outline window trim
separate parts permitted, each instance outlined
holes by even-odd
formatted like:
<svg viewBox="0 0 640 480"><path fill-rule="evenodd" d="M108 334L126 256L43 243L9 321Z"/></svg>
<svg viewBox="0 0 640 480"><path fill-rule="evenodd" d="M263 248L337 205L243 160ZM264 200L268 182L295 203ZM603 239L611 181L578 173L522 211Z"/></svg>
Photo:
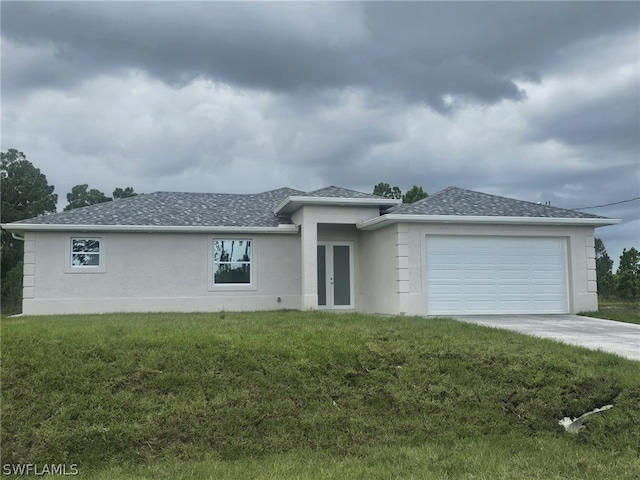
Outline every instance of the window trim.
<svg viewBox="0 0 640 480"><path fill-rule="evenodd" d="M65 239L65 256L64 273L85 274L102 273L106 273L106 240L104 235L82 235L74 234L72 235L67 235ZM73 265L73 240L98 240L100 244L98 255L99 261L98 265L93 266L87 265Z"/></svg>
<svg viewBox="0 0 640 480"><path fill-rule="evenodd" d="M252 237L219 235L211 238L209 242L208 267L208 287L209 291L253 291L257 290L257 286L256 249L255 239ZM214 258L214 249L216 241L250 241L251 257L249 262L217 262ZM248 263L250 267L250 283L215 283L215 267L221 263Z"/></svg>

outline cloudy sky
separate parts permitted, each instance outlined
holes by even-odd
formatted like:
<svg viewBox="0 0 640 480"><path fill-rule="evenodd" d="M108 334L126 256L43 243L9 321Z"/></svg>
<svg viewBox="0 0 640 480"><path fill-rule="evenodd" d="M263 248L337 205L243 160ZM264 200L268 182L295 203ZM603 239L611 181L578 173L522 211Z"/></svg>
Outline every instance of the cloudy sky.
<svg viewBox="0 0 640 480"><path fill-rule="evenodd" d="M13 148L23 151L56 188L62 209L72 185L86 183L109 194L117 187L133 186L136 192L171 191L250 193L287 186L308 191L331 184L368 192L381 180L406 190L416 183L431 194L452 185L567 208L615 204L583 211L624 220L622 224L596 230L616 262L624 246L640 248L640 28L639 2L470 2L316 2L1 2L2 151Z"/></svg>

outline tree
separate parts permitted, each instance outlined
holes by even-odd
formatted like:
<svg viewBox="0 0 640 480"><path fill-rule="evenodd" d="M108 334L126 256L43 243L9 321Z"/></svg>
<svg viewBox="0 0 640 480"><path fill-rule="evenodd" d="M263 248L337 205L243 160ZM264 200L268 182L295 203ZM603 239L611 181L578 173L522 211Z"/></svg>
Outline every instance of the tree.
<svg viewBox="0 0 640 480"><path fill-rule="evenodd" d="M117 187L113 192L113 199L121 199L136 196L139 194L135 193L132 187L127 187L123 190L124 189Z"/></svg>
<svg viewBox="0 0 640 480"><path fill-rule="evenodd" d="M397 186L392 187L387 183L380 182L379 184L375 186L373 190L373 194L376 195L387 198L398 199L402 198L402 194L400 190Z"/></svg>
<svg viewBox="0 0 640 480"><path fill-rule="evenodd" d="M96 189L88 190L88 184L81 184L73 187L70 193L67 194L67 200L69 203L64 209L64 211L68 211L74 209L101 203L104 203L112 200L112 198L108 197L102 192Z"/></svg>
<svg viewBox="0 0 640 480"><path fill-rule="evenodd" d="M640 252L633 247L628 250L624 248L620 257L619 266L616 275L616 289L618 296L624 299L640 299Z"/></svg>
<svg viewBox="0 0 640 480"><path fill-rule="evenodd" d="M54 186L48 184L46 176L30 162L27 159L24 153L14 149L10 149L6 152L0 152L1 171L1 221L5 223L12 222L45 214L56 212L57 194L54 193Z"/></svg>
<svg viewBox="0 0 640 480"><path fill-rule="evenodd" d="M617 274L628 272L634 275L640 275L640 252L633 247L628 250L624 248L620 257L619 266L617 272Z"/></svg>
<svg viewBox="0 0 640 480"><path fill-rule="evenodd" d="M411 189L406 192L406 194L402 196L403 203L414 203L418 201L428 197L428 194L422 189L424 188L414 185Z"/></svg>
<svg viewBox="0 0 640 480"><path fill-rule="evenodd" d="M612 271L613 261L608 255L604 244L600 238L595 238L595 245L596 276L598 293L603 296L606 297L613 295L615 291L615 280Z"/></svg>
<svg viewBox="0 0 640 480"><path fill-rule="evenodd" d="M54 193L54 186L48 184L47 177L27 159L24 153L15 149L10 149L6 152L0 152L0 222L7 223L56 212L57 194ZM16 239L7 231L2 231L0 248L1 264L1 297L3 305L17 306L22 298L22 262L24 243Z"/></svg>

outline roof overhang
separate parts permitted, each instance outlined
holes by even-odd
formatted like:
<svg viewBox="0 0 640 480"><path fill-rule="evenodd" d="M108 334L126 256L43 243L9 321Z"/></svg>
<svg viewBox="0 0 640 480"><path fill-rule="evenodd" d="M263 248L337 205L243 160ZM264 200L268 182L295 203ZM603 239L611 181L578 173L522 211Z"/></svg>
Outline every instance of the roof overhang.
<svg viewBox="0 0 640 480"><path fill-rule="evenodd" d="M374 207L379 207L388 208L401 203L400 199L374 198L358 198L336 197L291 196L289 196L277 206L273 213L276 215L289 215L297 210L301 207L307 205L331 206Z"/></svg>
<svg viewBox="0 0 640 480"><path fill-rule="evenodd" d="M357 228L361 230L375 230L396 223L450 224L471 224L522 225L551 225L574 226L590 226L597 227L617 224L621 223L622 219L596 218L564 218L542 217L519 217L497 216L469 216L447 215L418 215L396 214L386 214L375 218L358 223Z"/></svg>
<svg viewBox="0 0 640 480"><path fill-rule="evenodd" d="M38 224L10 223L0 225L5 230L18 233L35 231L50 232L126 232L133 233L137 232L144 233L208 233L231 234L256 234L260 233L269 234L298 234L298 226L290 224L285 224L275 227L247 227L225 226L166 226L144 225L77 225L55 224Z"/></svg>

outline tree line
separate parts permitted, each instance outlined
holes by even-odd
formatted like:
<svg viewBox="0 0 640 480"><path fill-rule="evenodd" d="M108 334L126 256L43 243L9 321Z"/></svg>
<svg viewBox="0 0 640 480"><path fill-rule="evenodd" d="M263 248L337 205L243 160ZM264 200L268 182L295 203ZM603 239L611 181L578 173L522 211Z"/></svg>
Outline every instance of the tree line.
<svg viewBox="0 0 640 480"><path fill-rule="evenodd" d="M402 194L401 190L396 186L391 187L389 183L381 182L373 188L373 194L387 198L396 199L401 199L403 203L414 203L428 197L428 193L423 190L423 187L415 185L404 194Z"/></svg>
<svg viewBox="0 0 640 480"><path fill-rule="evenodd" d="M24 153L15 149L10 149L6 152L0 152L0 223L8 223L57 212L58 196L53 185L49 185L46 176L28 160ZM9 232L3 230L1 234L0 255L0 278L1 282L0 295L3 311L18 309L22 299L23 253L24 243L14 238ZM66 196L68 205L62 210L66 211L95 204L138 195L132 187L116 188L110 198L97 189L89 189L87 184L75 185Z"/></svg>
<svg viewBox="0 0 640 480"><path fill-rule="evenodd" d="M640 300L640 252L633 247L628 250L625 248L619 258L619 265L614 275L613 272L613 261L608 254L602 240L596 237L595 242L596 268L596 273L598 292L600 296L607 298L618 298L626 300Z"/></svg>

